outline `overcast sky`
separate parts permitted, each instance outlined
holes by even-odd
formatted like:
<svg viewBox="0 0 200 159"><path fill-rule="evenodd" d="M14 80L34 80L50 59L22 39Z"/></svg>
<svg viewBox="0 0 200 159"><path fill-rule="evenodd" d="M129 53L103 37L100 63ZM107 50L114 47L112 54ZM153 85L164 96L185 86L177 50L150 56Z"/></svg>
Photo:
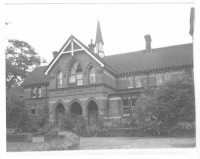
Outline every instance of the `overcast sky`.
<svg viewBox="0 0 200 159"><path fill-rule="evenodd" d="M53 57L52 52L60 49L71 34L72 34L86 45L90 44L90 38L95 42L97 23L98 16L100 22L104 43L104 51L106 56L114 54L123 53L142 50L145 49L145 44L144 35L150 34L152 39L152 48L156 48L187 43L192 43L192 38L189 33L190 10L193 4L61 4L42 4L38 5L6 5L6 14L5 21L10 23L10 25L6 27L6 39L16 39L25 41L35 48L39 55L45 58L49 64Z"/></svg>

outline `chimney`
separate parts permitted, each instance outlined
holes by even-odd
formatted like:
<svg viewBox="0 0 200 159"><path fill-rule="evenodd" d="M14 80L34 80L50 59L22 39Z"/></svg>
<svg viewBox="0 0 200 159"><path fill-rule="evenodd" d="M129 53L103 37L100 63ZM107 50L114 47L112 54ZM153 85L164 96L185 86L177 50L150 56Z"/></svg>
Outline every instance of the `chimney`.
<svg viewBox="0 0 200 159"><path fill-rule="evenodd" d="M149 34L144 36L146 43L146 48L145 53L152 53L151 46L151 40L152 42L151 37Z"/></svg>
<svg viewBox="0 0 200 159"><path fill-rule="evenodd" d="M91 41L91 42L88 46L89 48L92 52L93 54L94 52L95 45L92 43L92 38Z"/></svg>
<svg viewBox="0 0 200 159"><path fill-rule="evenodd" d="M55 58L58 54L58 52L57 51L53 51L53 58Z"/></svg>

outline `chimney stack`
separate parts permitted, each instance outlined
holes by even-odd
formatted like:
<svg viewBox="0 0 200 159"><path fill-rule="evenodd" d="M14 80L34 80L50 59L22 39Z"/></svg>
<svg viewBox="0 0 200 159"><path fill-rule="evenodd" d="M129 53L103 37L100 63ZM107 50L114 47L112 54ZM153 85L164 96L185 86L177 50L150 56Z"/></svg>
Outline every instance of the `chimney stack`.
<svg viewBox="0 0 200 159"><path fill-rule="evenodd" d="M53 51L53 58L55 58L58 54L58 52L57 51Z"/></svg>
<svg viewBox="0 0 200 159"><path fill-rule="evenodd" d="M92 52L93 54L94 52L95 45L92 43L92 38L91 41L91 42L88 46L89 48Z"/></svg>
<svg viewBox="0 0 200 159"><path fill-rule="evenodd" d="M151 46L151 40L152 42L151 37L149 34L144 36L146 43L146 48L145 53L152 53Z"/></svg>

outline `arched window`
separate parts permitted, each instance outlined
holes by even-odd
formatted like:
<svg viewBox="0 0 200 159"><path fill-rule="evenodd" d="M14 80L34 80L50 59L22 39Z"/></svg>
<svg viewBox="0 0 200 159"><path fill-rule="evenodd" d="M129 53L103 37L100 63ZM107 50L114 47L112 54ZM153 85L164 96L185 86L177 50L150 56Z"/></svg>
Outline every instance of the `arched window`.
<svg viewBox="0 0 200 159"><path fill-rule="evenodd" d="M140 76L136 76L135 79L135 84L136 88L141 87L142 87L141 82L141 77Z"/></svg>
<svg viewBox="0 0 200 159"><path fill-rule="evenodd" d="M133 77L129 77L128 76L127 81L128 88L133 88Z"/></svg>
<svg viewBox="0 0 200 159"><path fill-rule="evenodd" d="M41 87L37 87L37 97L41 97Z"/></svg>
<svg viewBox="0 0 200 159"><path fill-rule="evenodd" d="M72 86L73 84L76 85L83 85L83 73L82 68L79 62L75 61L76 62L72 63L70 71L69 80L69 82Z"/></svg>
<svg viewBox="0 0 200 159"><path fill-rule="evenodd" d="M170 72L165 72L164 75L164 80L166 81L170 81L171 80L171 76Z"/></svg>
<svg viewBox="0 0 200 159"><path fill-rule="evenodd" d="M95 76L95 69L92 65L89 70L89 83L91 84L96 83Z"/></svg>
<svg viewBox="0 0 200 159"><path fill-rule="evenodd" d="M57 82L56 80L57 86L57 88L61 88L62 86L62 71L60 69L58 72L57 70L56 78Z"/></svg>
<svg viewBox="0 0 200 159"><path fill-rule="evenodd" d="M156 84L158 85L162 85L163 84L163 80L162 75L161 73L157 73L156 76Z"/></svg>

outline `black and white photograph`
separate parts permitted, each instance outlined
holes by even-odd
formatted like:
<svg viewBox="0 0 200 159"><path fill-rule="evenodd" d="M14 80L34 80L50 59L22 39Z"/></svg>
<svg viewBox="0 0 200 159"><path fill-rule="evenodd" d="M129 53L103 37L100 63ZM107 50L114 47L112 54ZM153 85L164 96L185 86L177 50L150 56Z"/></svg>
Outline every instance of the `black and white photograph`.
<svg viewBox="0 0 200 159"><path fill-rule="evenodd" d="M5 34L4 38L6 89L5 109L6 127L6 153L39 152L54 152L58 154L64 151L71 152L92 152L104 150L104 152L129 150L133 152L139 150L169 150L196 151L196 97L195 93L196 75L195 60L196 10L195 1L181 2L164 2L142 3L138 1L128 2L90 2L56 1L44 2L24 1L20 2L10 1L4 3L4 22Z"/></svg>

